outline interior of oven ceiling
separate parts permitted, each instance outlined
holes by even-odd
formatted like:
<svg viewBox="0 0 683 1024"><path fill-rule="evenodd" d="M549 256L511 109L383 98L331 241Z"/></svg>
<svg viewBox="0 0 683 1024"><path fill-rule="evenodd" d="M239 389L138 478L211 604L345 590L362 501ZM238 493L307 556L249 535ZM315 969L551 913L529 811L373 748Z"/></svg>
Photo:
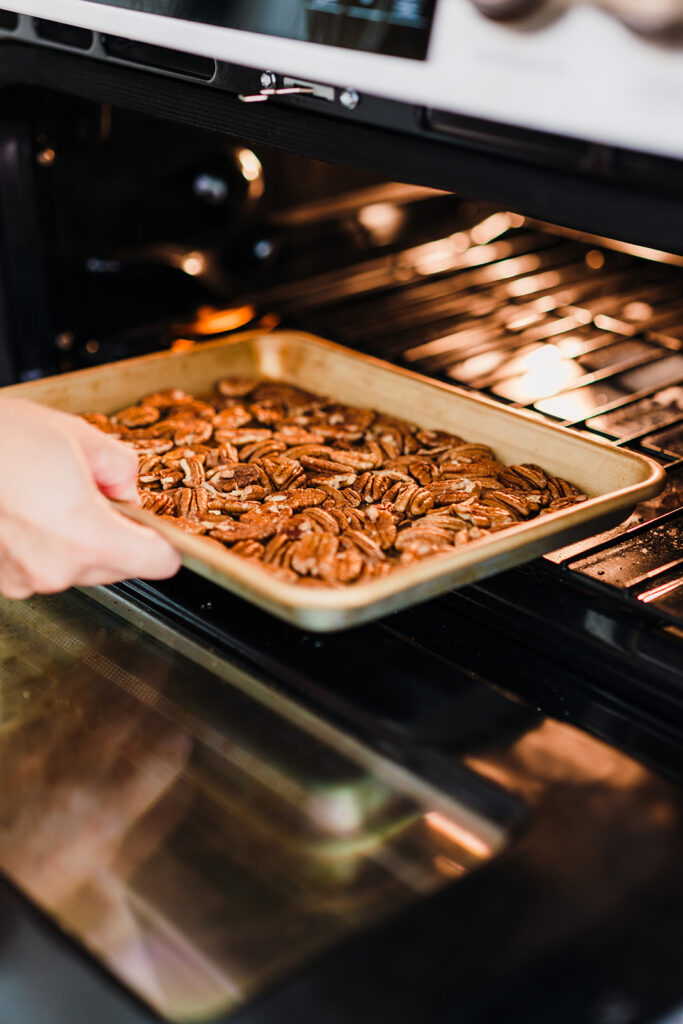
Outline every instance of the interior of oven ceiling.
<svg viewBox="0 0 683 1024"><path fill-rule="evenodd" d="M339 166L99 103L26 87L6 96L1 130L18 144L3 149L2 197L7 295L15 300L13 367L4 371L25 378L116 359L249 326L301 328L602 437L650 455L668 468L668 488L614 532L549 557L547 567L597 588L610 587L614 596L656 623L676 629L683 620L683 277L680 258L581 236L445 192L389 181L370 172Z"/></svg>

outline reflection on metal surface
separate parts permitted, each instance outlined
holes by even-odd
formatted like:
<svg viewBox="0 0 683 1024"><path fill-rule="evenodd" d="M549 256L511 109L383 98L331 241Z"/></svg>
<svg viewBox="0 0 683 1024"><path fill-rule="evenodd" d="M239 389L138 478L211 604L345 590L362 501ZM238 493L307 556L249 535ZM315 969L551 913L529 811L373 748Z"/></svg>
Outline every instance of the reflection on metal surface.
<svg viewBox="0 0 683 1024"><path fill-rule="evenodd" d="M231 667L202 649L219 672L214 674L76 594L0 604L3 645L0 659L0 869L160 1014L174 1021L202 1021L235 1008L321 950L463 874L497 852L505 838L501 829L472 817L447 798L427 800L401 781L401 772L377 756L355 756L353 741L335 743L334 732L275 693L270 707L263 696L267 688L234 670L236 685L230 685Z"/></svg>
<svg viewBox="0 0 683 1024"><path fill-rule="evenodd" d="M229 308L220 310L209 307L203 307L198 310L196 321L184 326L187 332L202 336L222 333L234 330L247 324L256 316L256 309L252 306L246 306Z"/></svg>

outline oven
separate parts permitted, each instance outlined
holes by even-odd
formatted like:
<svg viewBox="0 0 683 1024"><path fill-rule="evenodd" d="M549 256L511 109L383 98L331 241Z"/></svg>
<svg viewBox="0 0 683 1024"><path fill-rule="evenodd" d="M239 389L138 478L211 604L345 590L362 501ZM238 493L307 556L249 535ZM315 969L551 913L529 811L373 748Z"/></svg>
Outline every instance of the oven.
<svg viewBox="0 0 683 1024"><path fill-rule="evenodd" d="M9 385L165 349L183 351L247 328L303 330L646 456L666 469L666 487L617 526L517 568L344 633L312 634L293 628L188 571L165 583L137 582L0 605L0 872L0 996L5 1024L72 1022L359 1020L629 1024L675 1021L681 1005L681 698L683 679L683 193L678 120L680 4L393 0L235 0L222 6L191 0L5 0L0 20L0 382Z"/></svg>

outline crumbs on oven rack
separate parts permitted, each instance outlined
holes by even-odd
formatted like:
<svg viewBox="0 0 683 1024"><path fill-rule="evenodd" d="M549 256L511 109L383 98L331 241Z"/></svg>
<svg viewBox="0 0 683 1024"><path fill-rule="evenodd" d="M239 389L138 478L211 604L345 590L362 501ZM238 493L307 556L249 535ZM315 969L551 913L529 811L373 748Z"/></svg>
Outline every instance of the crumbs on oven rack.
<svg viewBox="0 0 683 1024"><path fill-rule="evenodd" d="M489 447L443 431L426 429L370 409L349 406L280 382L229 377L218 382L213 396L205 402L176 388L144 397L139 403L112 416L85 414L86 421L137 449L139 460L139 489L143 508L195 535L203 535L288 581L313 586L343 586L371 579L433 555L448 553L492 533L585 500L585 495L573 484L533 464L507 466L499 462Z"/></svg>

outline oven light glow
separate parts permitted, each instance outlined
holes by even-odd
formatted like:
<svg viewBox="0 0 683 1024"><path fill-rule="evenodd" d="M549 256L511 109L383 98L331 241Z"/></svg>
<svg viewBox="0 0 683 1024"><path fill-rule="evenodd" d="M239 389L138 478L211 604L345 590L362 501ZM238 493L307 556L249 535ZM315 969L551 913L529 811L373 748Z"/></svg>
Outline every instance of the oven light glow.
<svg viewBox="0 0 683 1024"><path fill-rule="evenodd" d="M513 215L505 212L497 212L483 220L470 230L470 236L473 243L477 245L488 243L511 228Z"/></svg>
<svg viewBox="0 0 683 1024"><path fill-rule="evenodd" d="M191 252L181 260L181 267L184 272L191 276L198 276L203 273L206 268L206 261L204 256L198 252Z"/></svg>
<svg viewBox="0 0 683 1024"><path fill-rule="evenodd" d="M202 335L212 335L236 329L250 322L254 317L256 312L253 306L245 306L218 310L211 307L201 307L198 311L196 322L185 326L186 332Z"/></svg>
<svg viewBox="0 0 683 1024"><path fill-rule="evenodd" d="M260 160L252 150L244 148L239 150L237 157L243 177L249 182L254 182L260 179L262 175L262 166Z"/></svg>
<svg viewBox="0 0 683 1024"><path fill-rule="evenodd" d="M482 857L490 857L493 851L489 844L463 826L437 812L430 812L425 815L425 820L429 827L446 838L466 849L473 854Z"/></svg>
<svg viewBox="0 0 683 1024"><path fill-rule="evenodd" d="M650 319L654 313L652 306L646 302L638 301L634 301L627 304L623 310L623 315L627 321L635 323L644 322Z"/></svg>
<svg viewBox="0 0 683 1024"><path fill-rule="evenodd" d="M520 361L523 371L521 383L529 394L538 396L554 394L561 390L577 376L577 366L558 348L550 343L530 353Z"/></svg>
<svg viewBox="0 0 683 1024"><path fill-rule="evenodd" d="M373 237L378 244L385 244L391 242L395 237L404 220L404 212L394 204L386 202L378 202L363 207L358 213L358 221Z"/></svg>
<svg viewBox="0 0 683 1024"><path fill-rule="evenodd" d="M510 282L507 286L507 291L510 297L520 297L527 295L544 288L551 288L557 285L561 282L561 277L558 271L550 271L540 274L527 276Z"/></svg>
<svg viewBox="0 0 683 1024"><path fill-rule="evenodd" d="M605 260L604 254L599 250L590 250L585 256L585 264L591 269L600 269L603 267Z"/></svg>

